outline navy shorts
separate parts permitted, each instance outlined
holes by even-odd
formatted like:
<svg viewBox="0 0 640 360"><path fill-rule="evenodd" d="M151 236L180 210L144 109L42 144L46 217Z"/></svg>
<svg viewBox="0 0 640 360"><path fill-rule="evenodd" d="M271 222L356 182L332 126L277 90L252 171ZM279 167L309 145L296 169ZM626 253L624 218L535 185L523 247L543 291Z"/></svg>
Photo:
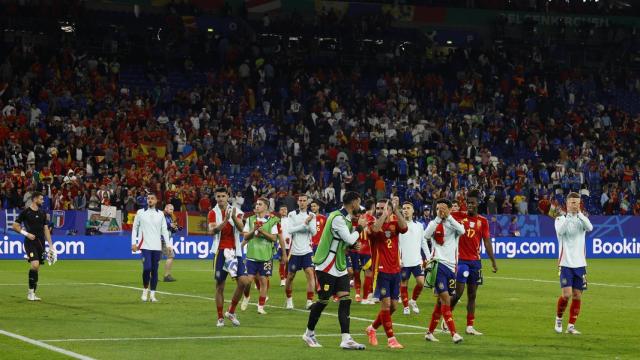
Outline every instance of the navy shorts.
<svg viewBox="0 0 640 360"><path fill-rule="evenodd" d="M353 269L353 270L358 272L363 270L368 262L370 261L371 257L370 255L355 253L356 252L352 252L347 254L347 261L348 267Z"/></svg>
<svg viewBox="0 0 640 360"><path fill-rule="evenodd" d="M217 282L221 282L225 281L229 273L224 269L225 257L224 259L223 251L219 251L214 257L214 277ZM244 262L242 257L236 257L237 261L237 276L242 276L246 275L246 271Z"/></svg>
<svg viewBox="0 0 640 360"><path fill-rule="evenodd" d="M480 260L460 260L458 264L457 271L457 276L456 281L460 283L465 283L481 285L483 283L482 270L481 271L482 265Z"/></svg>
<svg viewBox="0 0 640 360"><path fill-rule="evenodd" d="M247 259L245 266L247 275L253 276L258 275L270 277L272 274L272 261L255 261Z"/></svg>
<svg viewBox="0 0 640 360"><path fill-rule="evenodd" d="M401 278L401 273L396 273L392 274L390 273L378 272L376 279L376 287L375 294L378 294L378 299L383 299L389 296L392 300L396 300L399 298Z"/></svg>
<svg viewBox="0 0 640 360"><path fill-rule="evenodd" d="M587 286L586 267L573 268L565 267L561 267L560 274L560 284L561 288L568 287L572 287L573 289L582 290L582 291L587 290Z"/></svg>
<svg viewBox="0 0 640 360"><path fill-rule="evenodd" d="M162 251L158 250L152 250L142 249L141 252L143 264L143 270L147 271L152 270L157 270L159 262L162 256Z"/></svg>
<svg viewBox="0 0 640 360"><path fill-rule="evenodd" d="M289 259L288 266L288 271L292 273L299 271L303 271L308 268L312 268L313 266L312 259L312 255L313 254L309 253L304 255L291 255Z"/></svg>
<svg viewBox="0 0 640 360"><path fill-rule="evenodd" d="M402 280L405 281L409 280L412 274L415 278L422 276L423 278L425 275L424 271L420 265L416 265L418 266L407 267L403 267L401 272Z"/></svg>
<svg viewBox="0 0 640 360"><path fill-rule="evenodd" d="M440 294L448 291L450 296L454 296L456 293L456 276L454 272L445 265L439 262L434 290L435 294Z"/></svg>

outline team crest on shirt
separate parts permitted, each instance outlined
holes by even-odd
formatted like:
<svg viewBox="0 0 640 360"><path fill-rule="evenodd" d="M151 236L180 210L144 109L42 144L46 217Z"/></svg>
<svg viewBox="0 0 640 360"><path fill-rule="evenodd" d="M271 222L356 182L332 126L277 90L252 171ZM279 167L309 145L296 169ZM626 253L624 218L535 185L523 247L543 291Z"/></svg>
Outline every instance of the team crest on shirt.
<svg viewBox="0 0 640 360"><path fill-rule="evenodd" d="M566 278L562 278L561 281L563 285L566 285L567 283L567 279Z"/></svg>
<svg viewBox="0 0 640 360"><path fill-rule="evenodd" d="M475 222L471 222L469 223L470 227L471 228L475 228Z"/></svg>
<svg viewBox="0 0 640 360"><path fill-rule="evenodd" d="M323 288L324 291L328 291L330 290L330 286L329 284L325 284Z"/></svg>
<svg viewBox="0 0 640 360"><path fill-rule="evenodd" d="M29 257L34 257L34 253L31 252L29 255Z"/></svg>
<svg viewBox="0 0 640 360"><path fill-rule="evenodd" d="M385 231L385 236L388 238L392 237L391 236L391 231Z"/></svg>

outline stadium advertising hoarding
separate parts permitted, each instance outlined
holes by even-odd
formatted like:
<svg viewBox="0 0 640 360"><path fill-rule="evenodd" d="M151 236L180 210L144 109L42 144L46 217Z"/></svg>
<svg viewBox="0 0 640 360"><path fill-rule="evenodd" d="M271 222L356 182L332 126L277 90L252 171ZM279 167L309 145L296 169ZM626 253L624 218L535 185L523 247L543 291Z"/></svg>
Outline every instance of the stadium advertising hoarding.
<svg viewBox="0 0 640 360"><path fill-rule="evenodd" d="M90 236L85 235L88 216L88 211L54 211L51 218L54 228L54 245L61 259L135 259L139 256L130 252L131 239L129 230ZM493 248L498 258L558 258L558 248L553 219L546 216L528 215L522 216L500 215L487 216L490 225ZM637 238L640 227L640 216L591 216L590 219L594 226L594 230L587 234L587 258L640 258L640 242ZM178 223L185 228L173 236L177 258L190 259L201 259L210 257L211 237L205 235L198 229L201 222L190 219L191 214L179 213L177 217ZM22 236L9 230L11 224L19 212L12 210L1 210L0 215L0 259L23 259ZM512 236L515 232L520 236Z"/></svg>
<svg viewBox="0 0 640 360"><path fill-rule="evenodd" d="M131 253L131 237L124 235L110 235L88 236L83 235L69 236L53 236L54 246L59 259L138 259L140 255ZM519 259L550 258L558 258L558 244L555 237L492 237L491 242L497 258ZM590 237L587 241L586 253L588 258L640 258L640 242L635 238L607 237ZM181 236L173 238L176 258L183 259L203 259L211 257L210 253L212 241L208 236ZM24 253L22 242L23 237L17 234L5 234L0 237L0 259L24 259Z"/></svg>

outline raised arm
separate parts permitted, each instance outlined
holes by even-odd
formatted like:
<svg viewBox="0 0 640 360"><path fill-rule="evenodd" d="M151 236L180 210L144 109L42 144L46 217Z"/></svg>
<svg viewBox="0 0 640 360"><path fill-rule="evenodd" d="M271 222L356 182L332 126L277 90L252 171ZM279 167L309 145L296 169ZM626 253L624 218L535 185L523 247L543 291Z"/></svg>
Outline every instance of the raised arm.
<svg viewBox="0 0 640 360"><path fill-rule="evenodd" d="M581 222L583 225L585 231L589 232L593 230L593 226L589 219L581 212L578 212L578 218Z"/></svg>
<svg viewBox="0 0 640 360"><path fill-rule="evenodd" d="M454 219L453 216L449 215L449 216L447 219L448 224L452 227L457 235L458 236L464 234L465 230L464 231L464 226Z"/></svg>

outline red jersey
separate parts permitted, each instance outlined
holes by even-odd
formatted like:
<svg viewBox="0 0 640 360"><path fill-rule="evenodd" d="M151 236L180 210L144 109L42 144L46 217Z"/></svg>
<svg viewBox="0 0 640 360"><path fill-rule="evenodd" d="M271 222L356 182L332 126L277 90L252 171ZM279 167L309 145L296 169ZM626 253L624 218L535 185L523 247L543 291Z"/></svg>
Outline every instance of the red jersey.
<svg viewBox="0 0 640 360"><path fill-rule="evenodd" d="M392 220L383 224L381 231L372 233L370 237L372 252L372 262L374 265L374 271L393 274L401 272L399 245L399 234L407 232L408 228L407 227L400 229L397 220L394 215Z"/></svg>
<svg viewBox="0 0 640 360"><path fill-rule="evenodd" d="M358 241L361 247L359 251L357 251L358 254L371 256L371 247L370 240L371 234L367 234L366 229L361 232ZM376 220L374 216L365 213L363 215L367 221L367 227L371 226Z"/></svg>
<svg viewBox="0 0 640 360"><path fill-rule="evenodd" d="M452 212L451 214L454 218L457 221L465 227L465 233L459 237L459 247L458 251L459 255L459 260L468 260L466 261L480 260L481 242L483 238L489 238L489 225L487 219L480 215L470 216L465 212Z"/></svg>
<svg viewBox="0 0 640 360"><path fill-rule="evenodd" d="M313 247L318 245L322 235L326 222L326 216L321 214L318 214L315 216L316 220L316 225L317 233L312 238L312 243Z"/></svg>
<svg viewBox="0 0 640 360"><path fill-rule="evenodd" d="M235 249L235 243L234 230L232 225L227 222L220 232L220 241L218 249ZM208 223L217 223L216 216L215 212L211 209L208 214ZM222 218L218 221L222 221L226 217L225 210L222 210L221 212ZM238 214L237 216L240 220L242 218L242 214Z"/></svg>

